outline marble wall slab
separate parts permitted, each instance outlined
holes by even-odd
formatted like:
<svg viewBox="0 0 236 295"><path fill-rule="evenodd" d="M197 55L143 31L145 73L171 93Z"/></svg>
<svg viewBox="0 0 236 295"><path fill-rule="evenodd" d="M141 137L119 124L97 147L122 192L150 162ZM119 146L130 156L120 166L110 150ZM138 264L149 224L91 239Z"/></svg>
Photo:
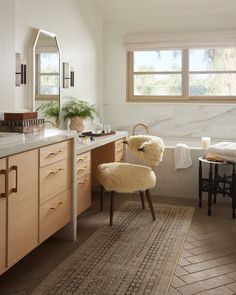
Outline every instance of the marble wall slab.
<svg viewBox="0 0 236 295"><path fill-rule="evenodd" d="M147 125L149 129L149 133L166 137L180 137L195 138L197 139L203 136L209 136L218 139L236 140L236 105L230 104L226 105L222 104L174 104L150 103L146 104L140 103L126 103L122 104L104 104L104 124L111 124L113 129L118 130L125 130L131 132L134 126L138 123L143 123Z"/></svg>

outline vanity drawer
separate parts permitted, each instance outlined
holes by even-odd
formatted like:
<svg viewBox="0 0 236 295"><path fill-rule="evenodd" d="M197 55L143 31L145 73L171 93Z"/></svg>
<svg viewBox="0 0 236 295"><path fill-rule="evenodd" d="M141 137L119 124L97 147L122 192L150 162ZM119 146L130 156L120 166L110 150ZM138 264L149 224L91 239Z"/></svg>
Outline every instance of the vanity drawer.
<svg viewBox="0 0 236 295"><path fill-rule="evenodd" d="M123 138L121 139L116 141L115 144L115 161L119 162L120 161L124 160L124 145L123 141L126 139Z"/></svg>
<svg viewBox="0 0 236 295"><path fill-rule="evenodd" d="M79 178L77 184L77 214L81 214L84 211L91 206L91 176L92 175L88 174L84 176Z"/></svg>
<svg viewBox="0 0 236 295"><path fill-rule="evenodd" d="M123 140L124 142L125 138L122 138L122 139L115 141L115 150L120 150L122 148L123 150L123 144L124 146Z"/></svg>
<svg viewBox="0 0 236 295"><path fill-rule="evenodd" d="M39 237L39 241L40 243L47 239L50 236L60 229L66 224L69 223L70 219L70 190L67 190L51 199L46 202L40 206L40 212Z"/></svg>
<svg viewBox="0 0 236 295"><path fill-rule="evenodd" d="M64 191L70 187L70 158L68 158L46 166L40 168L40 203L42 203L54 196Z"/></svg>
<svg viewBox="0 0 236 295"><path fill-rule="evenodd" d="M40 167L47 165L66 158L70 155L70 146L69 141L64 141L58 143L41 148L40 149Z"/></svg>
<svg viewBox="0 0 236 295"><path fill-rule="evenodd" d="M91 159L91 153L89 152L85 152L87 153L84 153L77 155L77 165L83 164L84 162L92 160Z"/></svg>
<svg viewBox="0 0 236 295"><path fill-rule="evenodd" d="M88 162L84 162L84 163L77 166L77 178L78 178L86 174L90 174L91 172L91 161L86 161Z"/></svg>
<svg viewBox="0 0 236 295"><path fill-rule="evenodd" d="M115 161L118 162L125 160L124 159L124 150L122 149L115 151Z"/></svg>

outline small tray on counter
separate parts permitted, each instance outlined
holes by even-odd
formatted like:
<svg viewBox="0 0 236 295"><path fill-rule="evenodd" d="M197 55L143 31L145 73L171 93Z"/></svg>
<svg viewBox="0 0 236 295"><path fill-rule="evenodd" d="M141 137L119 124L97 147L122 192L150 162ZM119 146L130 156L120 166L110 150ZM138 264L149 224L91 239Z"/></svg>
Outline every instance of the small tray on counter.
<svg viewBox="0 0 236 295"><path fill-rule="evenodd" d="M115 131L111 131L106 133L105 132L99 133L94 133L91 131L87 132L82 132L82 136L83 136L98 137L110 135L112 135L116 133Z"/></svg>

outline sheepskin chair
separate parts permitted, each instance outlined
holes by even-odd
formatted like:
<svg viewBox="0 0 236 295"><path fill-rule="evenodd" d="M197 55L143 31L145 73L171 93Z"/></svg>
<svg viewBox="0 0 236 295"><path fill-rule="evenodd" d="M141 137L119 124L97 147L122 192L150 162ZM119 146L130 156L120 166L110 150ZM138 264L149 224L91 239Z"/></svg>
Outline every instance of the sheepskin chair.
<svg viewBox="0 0 236 295"><path fill-rule="evenodd" d="M153 167L157 165L162 161L163 154L165 147L163 140L160 138L155 136L141 135L134 135L129 138L127 142L129 150L143 160L149 165L152 166L152 168L145 166L127 163L116 162L100 164L98 167L98 174L97 172L98 179L101 185L101 210L103 210L103 197L104 189L110 192L110 225L113 225L113 213L114 193L133 193L139 191L141 199L142 208L145 209L144 194L145 192L153 220L155 220L155 215L150 194L150 189L156 186L156 176L153 170Z"/></svg>

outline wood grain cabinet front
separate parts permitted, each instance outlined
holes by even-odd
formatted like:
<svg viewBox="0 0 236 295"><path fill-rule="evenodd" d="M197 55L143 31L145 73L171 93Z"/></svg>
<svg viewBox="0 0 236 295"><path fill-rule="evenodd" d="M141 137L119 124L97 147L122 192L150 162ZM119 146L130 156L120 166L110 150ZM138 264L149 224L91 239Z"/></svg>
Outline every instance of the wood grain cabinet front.
<svg viewBox="0 0 236 295"><path fill-rule="evenodd" d="M64 141L46 147L40 148L40 161L41 165L40 170L40 219L39 226L40 230L39 239L40 243L52 235L70 221L71 188L71 154L70 141Z"/></svg>
<svg viewBox="0 0 236 295"><path fill-rule="evenodd" d="M77 155L77 214L79 215L91 206L91 152L87 152Z"/></svg>
<svg viewBox="0 0 236 295"><path fill-rule="evenodd" d="M46 166L40 168L40 203L42 203L46 201L52 197L70 188L71 179L70 166L70 158L66 158L66 159L61 160Z"/></svg>
<svg viewBox="0 0 236 295"><path fill-rule="evenodd" d="M66 158L70 155L70 142L67 140L68 141L64 141L41 148L40 149L40 167L47 165Z"/></svg>
<svg viewBox="0 0 236 295"><path fill-rule="evenodd" d="M93 150L92 151L92 187L97 190L100 185L100 184L97 179L96 174L97 176L97 166L98 166L103 163L116 162L123 161L125 157L125 147L123 142L126 138L122 138L112 142L100 147Z"/></svg>
<svg viewBox="0 0 236 295"><path fill-rule="evenodd" d="M6 268L6 225L7 223L6 200L7 182L6 159L4 158L5 159L0 159L0 275Z"/></svg>
<svg viewBox="0 0 236 295"><path fill-rule="evenodd" d="M70 221L70 190L67 190L52 198L40 206L40 221L39 228L40 226L39 242L41 243L61 228Z"/></svg>
<svg viewBox="0 0 236 295"><path fill-rule="evenodd" d="M9 266L14 263L37 246L38 242L38 150L33 150L10 156L8 159L8 175L9 179L8 196L8 235L7 265Z"/></svg>
<svg viewBox="0 0 236 295"><path fill-rule="evenodd" d="M123 161L124 159L124 150L125 150L123 141L125 140L123 139L119 140L118 139L115 143L115 161L118 162Z"/></svg>

